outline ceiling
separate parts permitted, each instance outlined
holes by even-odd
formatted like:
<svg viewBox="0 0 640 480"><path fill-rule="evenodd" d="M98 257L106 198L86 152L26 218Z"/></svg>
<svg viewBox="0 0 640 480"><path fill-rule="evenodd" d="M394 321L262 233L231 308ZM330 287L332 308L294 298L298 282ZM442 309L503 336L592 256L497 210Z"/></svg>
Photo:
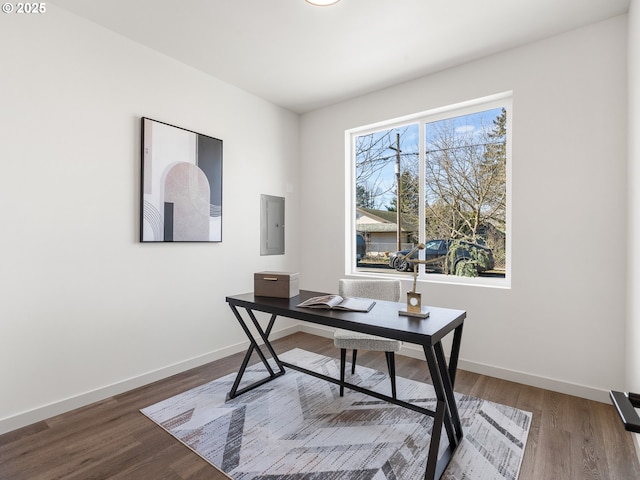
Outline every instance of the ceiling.
<svg viewBox="0 0 640 480"><path fill-rule="evenodd" d="M416 78L487 55L625 13L631 0L342 0L333 6L315 7L301 0L55 0L55 4L146 46L294 112L303 113L350 98Z"/></svg>

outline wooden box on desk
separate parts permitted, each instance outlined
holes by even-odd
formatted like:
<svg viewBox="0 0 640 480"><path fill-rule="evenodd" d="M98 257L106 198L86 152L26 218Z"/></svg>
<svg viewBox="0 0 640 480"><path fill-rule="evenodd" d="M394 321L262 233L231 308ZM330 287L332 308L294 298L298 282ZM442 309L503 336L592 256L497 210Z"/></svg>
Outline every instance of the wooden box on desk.
<svg viewBox="0 0 640 480"><path fill-rule="evenodd" d="M254 295L261 296L284 298L290 298L299 295L299 273L264 271L254 273Z"/></svg>

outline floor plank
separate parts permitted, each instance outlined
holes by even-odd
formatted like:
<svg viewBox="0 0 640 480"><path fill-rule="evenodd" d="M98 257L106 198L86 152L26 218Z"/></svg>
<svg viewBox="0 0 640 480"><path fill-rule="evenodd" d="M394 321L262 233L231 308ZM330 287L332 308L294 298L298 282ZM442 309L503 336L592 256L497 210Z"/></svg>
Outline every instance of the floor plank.
<svg viewBox="0 0 640 480"><path fill-rule="evenodd" d="M141 414L140 409L174 395L237 370L242 360L242 354L237 354L137 389L0 436L0 479L7 480L128 480L135 479L198 480L224 480L228 478ZM631 435L623 429L613 406L459 370L456 381L456 391L523 409L534 413L519 480L562 479L581 479L615 480L640 479L640 468ZM330 339L302 333L297 333L274 342L277 351L282 352L297 347L325 355L338 356ZM423 361L397 355L397 375L421 381L429 380ZM375 352L358 352L358 364L386 371L385 355Z"/></svg>

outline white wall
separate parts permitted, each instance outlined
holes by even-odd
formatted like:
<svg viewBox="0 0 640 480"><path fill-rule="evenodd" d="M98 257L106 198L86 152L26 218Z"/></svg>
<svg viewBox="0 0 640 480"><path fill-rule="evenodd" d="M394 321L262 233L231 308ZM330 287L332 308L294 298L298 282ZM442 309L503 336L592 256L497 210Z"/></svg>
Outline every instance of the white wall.
<svg viewBox="0 0 640 480"><path fill-rule="evenodd" d="M627 390L640 392L640 349L634 347L640 344L640 297L639 293L640 283L640 254L637 250L637 240L640 236L640 193L637 188L640 183L640 35L640 3L636 0L632 0L628 17L629 45L628 59L629 83L629 229L629 255L630 259L629 268L629 320L627 342L627 362L629 367L627 373Z"/></svg>
<svg viewBox="0 0 640 480"><path fill-rule="evenodd" d="M427 303L465 309L468 313L461 353L461 367L607 402L607 390L624 385L626 290L626 160L627 144L626 105L627 17L623 16L509 51L302 116L302 210L326 214L323 229L331 235L320 244L312 234L303 238L307 249L315 254L301 256L301 275L314 281L310 287L320 290L336 289L336 280L344 274L345 258L326 248L326 244L345 244L344 130L505 91L513 91L513 216L512 289L500 289L429 283L418 286ZM316 225L306 216L301 220L302 231L312 231Z"/></svg>
<svg viewBox="0 0 640 480"><path fill-rule="evenodd" d="M628 113L629 123L629 170L628 183L629 221L628 236L629 240L628 251L629 256L628 281L628 303L629 307L626 342L627 361L626 382L619 390L625 391L640 392L640 333L640 254L637 240L640 236L640 193L638 189L640 182L640 30L640 3L636 0L632 0L628 16L628 65L629 109ZM634 437L640 457L640 435L635 434Z"/></svg>
<svg viewBox="0 0 640 480"><path fill-rule="evenodd" d="M0 377L3 381L0 405L0 433L242 349L245 341L223 299L226 294L251 290L253 270L300 270L302 288L332 290L344 272L344 217L344 129L507 90L514 91L513 280L509 290L426 283L419 286L428 303L466 309L469 313L463 341L462 367L603 400L608 389L640 389L640 358L632 346L640 341L636 301L625 325L626 296L626 16L497 55L305 115L300 128L297 116L49 5L45 16L0 15L0 92L0 162ZM138 243L140 116L146 116L224 139L223 243L160 245ZM287 255L259 257L259 193L283 196L287 198ZM630 79L638 79L638 34L630 35ZM640 200L632 196L631 228L639 229ZM631 128L637 131L638 95L632 88ZM316 231L318 215L326 219L325 236L298 233ZM638 140L630 139L632 165L638 163ZM596 252L590 239L603 240L610 248ZM633 1L629 22L638 24L637 1ZM629 297L637 290L638 276L631 274ZM640 169L634 169L629 185L637 185ZM624 377L626 331L629 369ZM637 255L628 269L640 272Z"/></svg>
<svg viewBox="0 0 640 480"><path fill-rule="evenodd" d="M0 433L244 348L244 335L224 302L225 295L253 290L252 272L263 270L297 270L299 254L296 219L299 213L299 117L70 14L50 4L45 15L0 15L0 138L0 380ZM140 119L143 115L224 140L223 243L194 244L139 244ZM286 197L286 255L261 257L259 246L260 193Z"/></svg>

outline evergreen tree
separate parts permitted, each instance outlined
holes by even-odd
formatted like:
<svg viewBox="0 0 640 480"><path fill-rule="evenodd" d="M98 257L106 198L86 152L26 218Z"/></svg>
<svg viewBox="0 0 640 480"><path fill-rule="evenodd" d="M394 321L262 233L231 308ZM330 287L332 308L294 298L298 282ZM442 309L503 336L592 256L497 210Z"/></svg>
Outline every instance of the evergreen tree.
<svg viewBox="0 0 640 480"><path fill-rule="evenodd" d="M401 213L408 215L414 218L417 218L419 205L419 179L417 174L415 174L408 170L404 170L401 174ZM397 211L397 185L394 191L394 196L390 204L386 206L388 211Z"/></svg>
<svg viewBox="0 0 640 480"><path fill-rule="evenodd" d="M366 208L374 208L374 202L372 193L363 185L356 185L356 203L357 207Z"/></svg>

